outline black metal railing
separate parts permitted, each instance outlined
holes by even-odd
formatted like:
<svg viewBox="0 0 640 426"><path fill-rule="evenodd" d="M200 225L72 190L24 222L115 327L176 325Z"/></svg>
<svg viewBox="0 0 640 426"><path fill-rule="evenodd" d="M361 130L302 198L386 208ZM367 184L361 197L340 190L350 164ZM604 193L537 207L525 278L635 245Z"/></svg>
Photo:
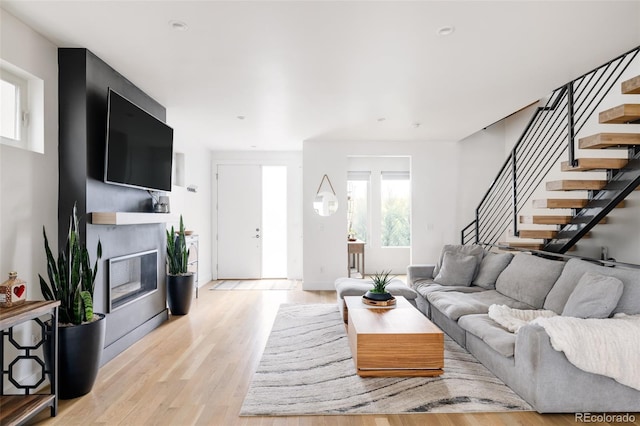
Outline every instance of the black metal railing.
<svg viewBox="0 0 640 426"><path fill-rule="evenodd" d="M564 153L568 153L568 163L575 165L575 137L586 123L593 115L605 97L619 81L623 73L640 52L640 46L581 76L557 89L549 96L544 105L538 107L475 211L475 220L461 231L462 243L496 243L510 227L514 236L518 236L518 214L530 199L533 194Z"/></svg>

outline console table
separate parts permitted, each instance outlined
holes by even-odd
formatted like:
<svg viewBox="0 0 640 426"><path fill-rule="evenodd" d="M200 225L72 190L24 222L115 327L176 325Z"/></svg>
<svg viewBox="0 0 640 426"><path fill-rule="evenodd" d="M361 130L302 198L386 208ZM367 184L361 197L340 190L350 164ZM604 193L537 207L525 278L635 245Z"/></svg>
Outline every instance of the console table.
<svg viewBox="0 0 640 426"><path fill-rule="evenodd" d="M1 370L0 379L0 425L18 425L24 423L45 408L50 407L51 416L56 416L58 407L57 384L57 372L58 360L57 356L58 316L58 307L61 301L29 301L7 308L0 308L0 361ZM13 327L28 321L33 321L41 327L41 340L30 345L25 345L16 341L13 334ZM29 362L33 365L38 365L41 369L40 378L34 383L20 383L18 378L13 376L13 370L20 362ZM44 361L34 352L43 346L45 339L49 339L55 349L50 372L46 369ZM5 336L8 343L16 349L19 354L5 366ZM48 373L50 380L50 392L46 394L33 394L30 392L40 387ZM5 395L4 381L5 376L15 388L25 393L21 395ZM47 327L39 317L47 314L51 316L51 328Z"/></svg>
<svg viewBox="0 0 640 426"><path fill-rule="evenodd" d="M348 277L351 277L351 269L352 259L356 269L360 274L363 279L365 278L365 255L364 250L365 242L358 240L354 241L348 241L348 261L347 265L348 269Z"/></svg>

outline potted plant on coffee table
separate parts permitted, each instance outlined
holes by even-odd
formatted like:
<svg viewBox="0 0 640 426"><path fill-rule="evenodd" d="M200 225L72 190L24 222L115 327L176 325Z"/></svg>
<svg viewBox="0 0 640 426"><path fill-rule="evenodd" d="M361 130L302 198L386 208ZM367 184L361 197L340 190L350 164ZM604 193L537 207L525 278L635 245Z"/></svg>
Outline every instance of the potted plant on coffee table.
<svg viewBox="0 0 640 426"><path fill-rule="evenodd" d="M168 269L167 278L167 296L169 308L173 315L184 315L188 314L190 308L193 295L194 281L194 273L188 271L188 263L189 251L186 246L185 231L182 215L180 217L180 227L177 236L172 225L171 231L167 231L167 265Z"/></svg>
<svg viewBox="0 0 640 426"><path fill-rule="evenodd" d="M60 300L58 319L58 391L60 399L71 399L90 392L96 379L100 364L100 359L104 345L106 325L105 314L93 313L93 298L98 261L102 256L102 246L98 240L95 264L91 266L88 251L80 239L76 206L74 204L65 246L59 252L57 260L53 256L44 227L43 232L49 282L39 275L40 287L45 300ZM45 359L51 367L54 348L50 345L50 339L45 339Z"/></svg>
<svg viewBox="0 0 640 426"><path fill-rule="evenodd" d="M395 304L395 298L386 290L386 286L391 282L394 277L389 277L391 271L383 271L380 273L376 272L372 277L373 288L365 293L362 300L367 304L381 306L390 306Z"/></svg>

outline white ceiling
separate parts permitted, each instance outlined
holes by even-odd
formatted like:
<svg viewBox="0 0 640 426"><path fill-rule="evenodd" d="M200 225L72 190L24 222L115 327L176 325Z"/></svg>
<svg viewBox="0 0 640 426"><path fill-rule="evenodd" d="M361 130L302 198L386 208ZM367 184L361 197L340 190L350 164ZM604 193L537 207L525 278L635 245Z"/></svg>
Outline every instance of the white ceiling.
<svg viewBox="0 0 640 426"><path fill-rule="evenodd" d="M2 7L61 47L86 47L165 106L178 143L196 143L218 150L299 150L306 139L454 141L465 137L551 92L555 88L640 44L640 1L439 1L254 1L31 1L1 0ZM172 19L186 22L188 31L174 31L169 24ZM453 35L440 37L436 30L447 25L456 27Z"/></svg>

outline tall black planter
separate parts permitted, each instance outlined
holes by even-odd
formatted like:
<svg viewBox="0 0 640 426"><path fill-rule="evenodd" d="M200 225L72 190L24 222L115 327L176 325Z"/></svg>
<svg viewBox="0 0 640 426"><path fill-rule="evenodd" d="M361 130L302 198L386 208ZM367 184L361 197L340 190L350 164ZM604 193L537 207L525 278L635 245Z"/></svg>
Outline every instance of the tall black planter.
<svg viewBox="0 0 640 426"><path fill-rule="evenodd" d="M192 273L186 275L167 275L167 295L169 308L172 315L185 315L189 312L193 295L194 283L194 274Z"/></svg>
<svg viewBox="0 0 640 426"><path fill-rule="evenodd" d="M58 360L58 390L60 399L72 399L89 393L94 385L100 365L100 359L104 345L106 326L106 318L105 314L93 313L98 319L92 322L75 326L59 327L58 332L59 353ZM52 348L47 344L45 348L45 355L46 361L50 366Z"/></svg>

